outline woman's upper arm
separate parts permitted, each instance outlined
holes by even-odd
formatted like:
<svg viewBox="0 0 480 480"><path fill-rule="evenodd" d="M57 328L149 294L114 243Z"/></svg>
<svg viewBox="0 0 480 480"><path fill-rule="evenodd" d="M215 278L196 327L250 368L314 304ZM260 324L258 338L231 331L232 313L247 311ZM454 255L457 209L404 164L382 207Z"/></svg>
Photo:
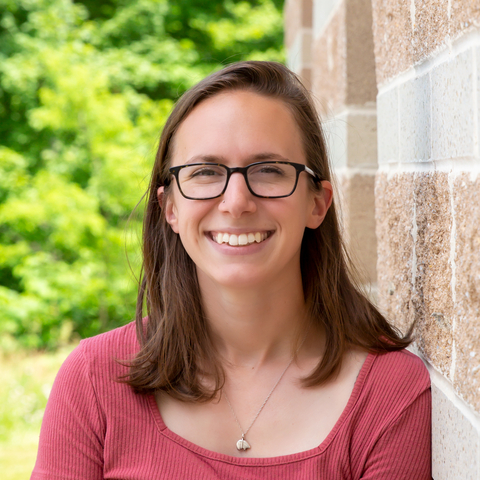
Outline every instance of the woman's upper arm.
<svg viewBox="0 0 480 480"><path fill-rule="evenodd" d="M431 480L431 390L427 389L417 397L413 403L407 407L394 423L390 425L376 442L369 456L361 479L366 480Z"/></svg>
<svg viewBox="0 0 480 480"><path fill-rule="evenodd" d="M105 427L102 413L97 400L96 393L89 374L88 364L85 358L81 344L70 355L62 366L55 380L46 408L41 429L39 447L36 464L31 477L32 480L49 479L83 479L94 480L103 478L103 446Z"/></svg>

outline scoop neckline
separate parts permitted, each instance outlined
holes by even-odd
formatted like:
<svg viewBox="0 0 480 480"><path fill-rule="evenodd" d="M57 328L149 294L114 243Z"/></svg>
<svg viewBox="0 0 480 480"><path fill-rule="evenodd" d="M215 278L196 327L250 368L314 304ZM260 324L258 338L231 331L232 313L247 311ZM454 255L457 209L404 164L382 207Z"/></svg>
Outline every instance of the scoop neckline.
<svg viewBox="0 0 480 480"><path fill-rule="evenodd" d="M360 370L346 406L332 429L320 445L309 450L280 456L270 457L251 457L247 458L237 457L213 451L204 448L184 438L170 430L164 422L159 410L154 394L149 394L147 397L151 413L155 424L160 434L168 439L193 452L201 456L214 460L235 465L252 466L262 466L277 465L297 462L321 454L326 451L331 444L340 429L353 410L363 388L367 376L371 369L377 354L369 352Z"/></svg>

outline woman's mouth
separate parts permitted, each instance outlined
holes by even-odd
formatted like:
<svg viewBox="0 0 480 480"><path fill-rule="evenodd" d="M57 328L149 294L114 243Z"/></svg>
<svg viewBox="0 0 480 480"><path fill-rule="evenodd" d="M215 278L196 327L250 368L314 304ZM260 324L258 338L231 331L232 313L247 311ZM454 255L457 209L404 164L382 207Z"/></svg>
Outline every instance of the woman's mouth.
<svg viewBox="0 0 480 480"><path fill-rule="evenodd" d="M255 243L260 243L267 239L271 234L273 232L253 232L238 234L232 234L221 232L212 233L212 239L218 244L227 244L231 246L244 246L249 245Z"/></svg>

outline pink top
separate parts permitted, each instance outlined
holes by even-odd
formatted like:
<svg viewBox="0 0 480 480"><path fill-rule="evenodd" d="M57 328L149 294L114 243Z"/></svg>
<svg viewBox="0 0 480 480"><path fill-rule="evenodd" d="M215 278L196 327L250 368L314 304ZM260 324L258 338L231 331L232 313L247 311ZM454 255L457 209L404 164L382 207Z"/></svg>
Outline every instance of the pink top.
<svg viewBox="0 0 480 480"><path fill-rule="evenodd" d="M153 395L137 395L126 385L115 381L128 370L115 360L131 358L138 348L134 323L81 342L64 363L55 381L47 406L42 426L38 456L31 479L197 479L259 479L332 480L353 479L416 480L431 479L430 457L431 453L431 397L429 375L420 359L407 351L394 352L381 355L369 354L362 367L345 410L328 436L318 447L304 452L272 458L239 458L208 451L180 437L168 429L162 420Z"/></svg>

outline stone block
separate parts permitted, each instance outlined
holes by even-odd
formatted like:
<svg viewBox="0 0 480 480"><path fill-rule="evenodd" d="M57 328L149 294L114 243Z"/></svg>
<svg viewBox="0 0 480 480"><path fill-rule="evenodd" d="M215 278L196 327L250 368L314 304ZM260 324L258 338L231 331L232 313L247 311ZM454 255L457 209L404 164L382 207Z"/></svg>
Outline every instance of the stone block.
<svg viewBox="0 0 480 480"><path fill-rule="evenodd" d="M372 0L373 30L374 46L376 69L377 84L380 85L384 84L390 79L407 70L413 63L414 52L412 43L413 33L411 18L411 0Z"/></svg>
<svg viewBox="0 0 480 480"><path fill-rule="evenodd" d="M465 31L471 30L480 26L480 5L477 0L451 0L450 21L450 35L454 38L460 36Z"/></svg>
<svg viewBox="0 0 480 480"><path fill-rule="evenodd" d="M303 0L286 0L284 8L284 20L285 42L285 46L290 49L297 36L300 32L302 28L302 14Z"/></svg>
<svg viewBox="0 0 480 480"><path fill-rule="evenodd" d="M432 475L435 480L478 480L480 468L479 462L480 454L480 441L479 434L469 421L453 403L436 385L432 383Z"/></svg>
<svg viewBox="0 0 480 480"><path fill-rule="evenodd" d="M290 48L297 34L305 29L312 30L313 26L313 0L289 0L285 1L284 14L285 44L287 48Z"/></svg>
<svg viewBox="0 0 480 480"><path fill-rule="evenodd" d="M376 115L373 110L371 114L365 113L359 113L347 111L326 120L323 124L325 137L327 142L330 161L335 169L347 167L366 167L375 168L377 165L377 126Z"/></svg>
<svg viewBox="0 0 480 480"><path fill-rule="evenodd" d="M327 25L335 9L338 5L345 0L313 0L313 25L314 37L320 36L323 32Z"/></svg>
<svg viewBox="0 0 480 480"><path fill-rule="evenodd" d="M399 112L398 91L397 87L377 95L377 119L378 141L378 164L394 163L399 161Z"/></svg>
<svg viewBox="0 0 480 480"><path fill-rule="evenodd" d="M449 374L452 360L452 328L454 311L452 286L451 243L452 215L448 179L448 173L431 171L414 173L415 222L416 234L414 235L415 243L414 265L415 279L411 298L416 325L415 329L416 343L427 359L444 374Z"/></svg>
<svg viewBox="0 0 480 480"><path fill-rule="evenodd" d="M351 112L346 116L345 121L347 136L347 165L351 167L370 167L375 168L377 165L377 118L375 114L361 113Z"/></svg>
<svg viewBox="0 0 480 480"><path fill-rule="evenodd" d="M414 251L413 235L414 229L414 178L413 173L404 173L388 176L388 174L380 171L376 176L375 193L375 205L377 248L377 265L378 299L380 309L394 325L404 333L407 332L414 319L411 302L413 283L412 271L413 267Z"/></svg>
<svg viewBox="0 0 480 480"><path fill-rule="evenodd" d="M346 17L345 15L347 43L346 45L347 55L347 95L346 102L350 105L362 105L366 103L375 101L377 90L375 72L375 63L373 39L372 26L372 9L371 0L346 0Z"/></svg>
<svg viewBox="0 0 480 480"><path fill-rule="evenodd" d="M432 105L432 156L434 160L447 159L470 156L474 154L474 103L473 53L471 49L459 54L455 58L436 67L431 73L432 95L431 101Z"/></svg>
<svg viewBox="0 0 480 480"><path fill-rule="evenodd" d="M431 95L430 78L428 74L406 82L398 87L399 129L399 154L400 162L405 163L419 161L425 161L431 159Z"/></svg>
<svg viewBox="0 0 480 480"><path fill-rule="evenodd" d="M288 51L287 58L287 64L289 68L297 74L301 75L303 70L311 67L312 57L311 48L312 50L312 38L311 31L304 29L298 33Z"/></svg>
<svg viewBox="0 0 480 480"><path fill-rule="evenodd" d="M332 167L336 170L346 167L347 165L348 150L347 145L347 124L346 115L341 114L336 116L331 116L322 123L329 157Z"/></svg>
<svg viewBox="0 0 480 480"><path fill-rule="evenodd" d="M410 10L414 13L414 21L413 26L414 32L412 40L413 50L413 62L417 63L426 58L439 47L443 45L449 33L448 3L443 0L414 0L414 9Z"/></svg>
<svg viewBox="0 0 480 480"><path fill-rule="evenodd" d="M456 301L456 314L455 337L456 359L454 377L454 386L467 402L480 412L480 200L480 178L471 178L468 173L464 173L455 178L454 183L455 239L455 261L456 279L455 283Z"/></svg>
<svg viewBox="0 0 480 480"><path fill-rule="evenodd" d="M377 245L375 230L375 202L374 185L375 179L374 175L359 173L352 174L345 170L337 176L341 193L338 204L341 212L345 240L353 260L367 284L376 282Z"/></svg>
<svg viewBox="0 0 480 480"><path fill-rule="evenodd" d="M345 4L342 2L334 12L328 24L322 34L314 37L312 77L313 91L320 114L326 117L329 117L334 114L346 104L346 36L345 13Z"/></svg>

